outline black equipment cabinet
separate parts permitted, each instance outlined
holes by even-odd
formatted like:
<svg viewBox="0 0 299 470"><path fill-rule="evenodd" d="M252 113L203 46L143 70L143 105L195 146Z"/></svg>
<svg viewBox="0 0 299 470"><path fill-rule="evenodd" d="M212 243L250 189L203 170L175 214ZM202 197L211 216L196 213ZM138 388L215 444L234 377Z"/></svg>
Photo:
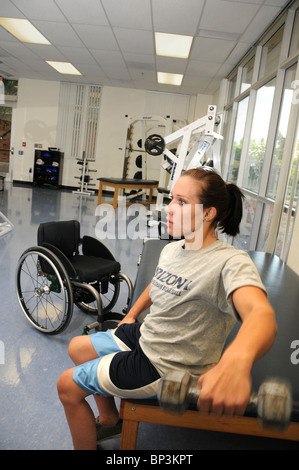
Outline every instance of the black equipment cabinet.
<svg viewBox="0 0 299 470"><path fill-rule="evenodd" d="M54 188L58 188L61 186L62 180L63 157L63 153L57 150L48 149L50 150L35 150L34 165L33 184L46 186Z"/></svg>

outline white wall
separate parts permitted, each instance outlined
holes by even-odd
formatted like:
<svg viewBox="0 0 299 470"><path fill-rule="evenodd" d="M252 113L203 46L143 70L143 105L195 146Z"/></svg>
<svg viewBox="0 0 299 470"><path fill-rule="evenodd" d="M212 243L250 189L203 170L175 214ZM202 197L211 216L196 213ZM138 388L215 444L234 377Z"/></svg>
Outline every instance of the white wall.
<svg viewBox="0 0 299 470"><path fill-rule="evenodd" d="M39 143L46 149L56 145L56 135L58 112L59 93L60 85L58 82L52 82L35 80L19 79L18 98L16 108L14 111L14 142L10 143L14 147L13 166L13 179L23 181L32 181L33 177L34 145ZM18 154L23 151L23 155Z"/></svg>
<svg viewBox="0 0 299 470"><path fill-rule="evenodd" d="M142 90L136 90L108 87L104 87L101 92L99 127L99 132L97 146L97 154L96 158L97 162L98 176L111 177L122 177L124 160L128 121L125 115L132 116L138 116L144 113L146 93Z"/></svg>
<svg viewBox="0 0 299 470"><path fill-rule="evenodd" d="M90 163L90 168L98 171L89 175L95 180L101 176L107 176L122 177L124 161L127 131L129 120L126 116L133 118L149 115L158 115L164 117L170 114L172 119L190 121L198 117L193 115L202 107L195 103L196 99L183 95L149 92L145 90L136 90L121 88L103 87L101 93L99 123L99 130L95 163ZM59 104L60 83L25 79L19 79L18 96L14 117L14 141L12 145L15 149L13 160L13 180L30 182L33 178L34 144L41 144L43 149L56 146L56 139ZM74 177L81 175L76 160L65 154L62 183L63 186L77 187L80 181ZM157 178L160 167L160 159L153 163L156 168L148 178ZM138 140L138 126L136 126L135 140ZM23 155L18 154L23 151Z"/></svg>

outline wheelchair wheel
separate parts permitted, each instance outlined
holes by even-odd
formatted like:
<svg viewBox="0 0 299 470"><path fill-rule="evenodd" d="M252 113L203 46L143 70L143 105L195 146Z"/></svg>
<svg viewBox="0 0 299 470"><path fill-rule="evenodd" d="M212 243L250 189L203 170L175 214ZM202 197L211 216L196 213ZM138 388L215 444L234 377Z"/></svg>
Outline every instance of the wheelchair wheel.
<svg viewBox="0 0 299 470"><path fill-rule="evenodd" d="M43 247L38 246L27 249L21 256L18 263L16 275L16 286L19 303L24 314L31 324L40 331L50 335L54 335L62 332L68 326L72 316L73 308L73 294L71 282L64 267L57 257L49 250Z"/></svg>
<svg viewBox="0 0 299 470"><path fill-rule="evenodd" d="M111 311L118 299L120 290L120 278L117 276L110 276L109 281L101 282L93 285L97 290L100 294L102 302L103 313ZM82 300L78 301L75 300L75 303L81 311L88 314L95 315L98 313L96 302L91 298L90 294L86 294L82 292L78 293Z"/></svg>

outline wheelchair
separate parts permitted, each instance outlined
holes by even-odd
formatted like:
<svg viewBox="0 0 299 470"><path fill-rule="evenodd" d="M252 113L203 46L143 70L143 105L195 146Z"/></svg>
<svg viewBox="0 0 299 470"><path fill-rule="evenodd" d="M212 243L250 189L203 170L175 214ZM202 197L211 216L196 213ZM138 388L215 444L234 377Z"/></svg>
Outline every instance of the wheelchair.
<svg viewBox="0 0 299 470"><path fill-rule="evenodd" d="M29 248L23 252L18 261L16 272L16 288L19 304L28 321L41 332L50 335L55 335L64 331L68 326L72 318L74 304L85 313L98 316L96 320L84 328L83 334L87 334L91 328L100 331L105 329L104 323L108 321L119 322L124 317L131 298L133 288L130 279L121 272L121 267L112 254L103 243L93 237L87 236L80 237L80 223L75 220L68 221L50 222L39 224L37 238L38 245ZM121 313L111 312L118 299L122 280L126 283L128 291L127 304Z"/></svg>

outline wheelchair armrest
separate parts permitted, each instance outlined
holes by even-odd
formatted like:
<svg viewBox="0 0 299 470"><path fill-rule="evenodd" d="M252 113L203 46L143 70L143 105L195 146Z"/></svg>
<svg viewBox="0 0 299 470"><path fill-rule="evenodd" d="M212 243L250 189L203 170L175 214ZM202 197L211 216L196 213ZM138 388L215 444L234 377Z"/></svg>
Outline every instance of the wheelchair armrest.
<svg viewBox="0 0 299 470"><path fill-rule="evenodd" d="M77 273L69 260L63 252L56 247L48 243L44 242L39 245L51 250L49 251L53 252L53 254L57 256L57 257L64 267L71 278L75 278L77 277Z"/></svg>
<svg viewBox="0 0 299 470"><path fill-rule="evenodd" d="M83 236L82 243L82 251L83 255L88 256L92 256L106 259L115 261L115 258L106 246L98 240L92 237L88 236Z"/></svg>

